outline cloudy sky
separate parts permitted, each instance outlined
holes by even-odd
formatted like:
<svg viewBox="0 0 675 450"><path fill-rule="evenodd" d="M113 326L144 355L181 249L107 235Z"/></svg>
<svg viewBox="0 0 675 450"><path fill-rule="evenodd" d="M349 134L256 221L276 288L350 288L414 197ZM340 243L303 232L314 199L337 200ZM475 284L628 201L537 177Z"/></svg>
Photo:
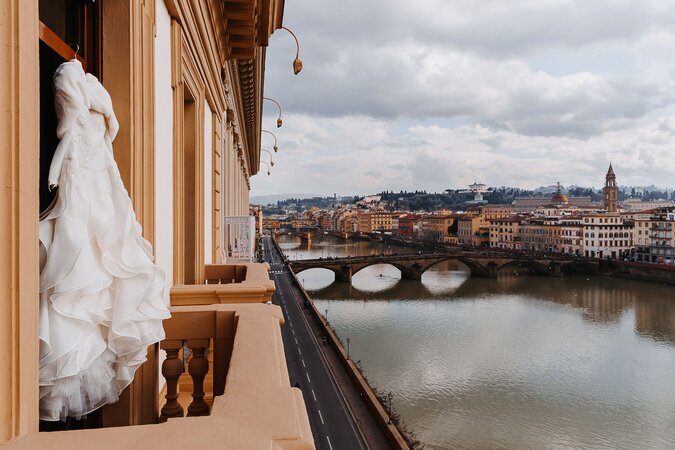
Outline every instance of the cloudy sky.
<svg viewBox="0 0 675 450"><path fill-rule="evenodd" d="M304 70L294 77L291 66L296 47L289 33L279 29L272 37L267 52L265 94L278 100L284 108L284 127L275 129L275 105L265 101L264 127L277 133L280 148L270 177L263 170L252 179L252 195L284 193L341 194L375 193L384 189L441 191L478 181L494 186L534 187L556 183L601 186L608 163L613 162L620 185L675 186L675 1L669 0L286 0L284 24L294 30L300 39ZM272 136L263 134L263 147L272 149Z"/></svg>

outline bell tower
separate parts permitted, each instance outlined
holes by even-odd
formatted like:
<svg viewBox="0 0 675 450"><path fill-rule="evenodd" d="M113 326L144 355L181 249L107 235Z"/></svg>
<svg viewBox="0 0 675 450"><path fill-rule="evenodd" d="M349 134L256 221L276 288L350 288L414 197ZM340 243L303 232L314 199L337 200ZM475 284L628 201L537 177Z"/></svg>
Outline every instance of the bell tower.
<svg viewBox="0 0 675 450"><path fill-rule="evenodd" d="M607 212L617 212L618 208L618 189L616 183L616 177L612 167L611 162L608 171L606 175L606 179L605 186L603 191L604 195L604 207Z"/></svg>

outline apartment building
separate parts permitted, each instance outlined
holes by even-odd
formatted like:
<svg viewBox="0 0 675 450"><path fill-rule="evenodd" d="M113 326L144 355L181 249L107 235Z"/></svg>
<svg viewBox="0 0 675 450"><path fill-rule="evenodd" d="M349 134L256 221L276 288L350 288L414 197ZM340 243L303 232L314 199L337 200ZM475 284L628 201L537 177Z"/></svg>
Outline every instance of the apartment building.
<svg viewBox="0 0 675 450"><path fill-rule="evenodd" d="M487 205L480 208L480 212L484 219L490 221L497 219L510 218L513 214L513 207L510 205Z"/></svg>
<svg viewBox="0 0 675 450"><path fill-rule="evenodd" d="M583 226L583 255L587 257L600 258L610 258L614 259L631 256L633 248L634 222L626 219L617 213L594 213L584 215L582 224Z"/></svg>
<svg viewBox="0 0 675 450"><path fill-rule="evenodd" d="M650 220L650 228L649 261L655 263L675 264L675 208L660 208L655 211Z"/></svg>
<svg viewBox="0 0 675 450"><path fill-rule="evenodd" d="M461 216L457 220L457 234L458 240L462 245L479 246L485 246L489 245L489 226L487 221L479 214L466 214Z"/></svg>
<svg viewBox="0 0 675 450"><path fill-rule="evenodd" d="M400 236L408 237L412 237L415 235L414 230L415 232L416 225L421 219L420 215L410 213L406 213L398 216L398 229L396 233Z"/></svg>
<svg viewBox="0 0 675 450"><path fill-rule="evenodd" d="M393 217L396 213L381 211L370 211L366 212L359 212L358 217L359 231L365 233L377 232L378 233L391 233L392 229Z"/></svg>
<svg viewBox="0 0 675 450"><path fill-rule="evenodd" d="M489 247L513 250L522 250L522 244L520 226L523 220L523 218L519 216L511 216L509 217L495 218L490 220L489 243Z"/></svg>
<svg viewBox="0 0 675 450"><path fill-rule="evenodd" d="M428 215L421 218L419 222L419 237L422 239L435 242L450 243L458 243L457 228L457 222L458 216L454 215Z"/></svg>

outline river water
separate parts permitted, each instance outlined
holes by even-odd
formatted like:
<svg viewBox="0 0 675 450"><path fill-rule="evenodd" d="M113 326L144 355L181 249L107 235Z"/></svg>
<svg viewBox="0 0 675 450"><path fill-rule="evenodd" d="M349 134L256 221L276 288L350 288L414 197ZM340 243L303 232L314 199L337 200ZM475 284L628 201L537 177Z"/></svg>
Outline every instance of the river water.
<svg viewBox="0 0 675 450"><path fill-rule="evenodd" d="M657 284L600 277L574 276L551 278L532 276L510 271L494 279L470 278L465 268L450 262L438 264L424 274L421 282L401 280L399 270L387 265L371 266L355 274L351 283L333 283L333 272L316 268L297 275L344 342L350 338L350 357L359 363L373 387L393 393L393 407L428 449L466 448L471 449L579 448L592 449L675 449L675 288ZM302 244L282 240L281 246L290 259L412 251L363 242L346 244L326 243Z"/></svg>

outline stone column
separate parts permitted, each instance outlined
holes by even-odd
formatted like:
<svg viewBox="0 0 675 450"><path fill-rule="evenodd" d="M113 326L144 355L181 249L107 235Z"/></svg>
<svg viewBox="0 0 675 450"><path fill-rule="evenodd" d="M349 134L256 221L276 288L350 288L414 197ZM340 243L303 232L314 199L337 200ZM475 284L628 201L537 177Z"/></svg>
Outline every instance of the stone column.
<svg viewBox="0 0 675 450"><path fill-rule="evenodd" d="M351 283L352 279L352 267L347 265L343 265L339 270L334 270L335 274L335 281L338 282Z"/></svg>
<svg viewBox="0 0 675 450"><path fill-rule="evenodd" d="M498 271L498 267L497 263L493 262L489 262L487 266L488 272L488 277L491 278L497 278Z"/></svg>

